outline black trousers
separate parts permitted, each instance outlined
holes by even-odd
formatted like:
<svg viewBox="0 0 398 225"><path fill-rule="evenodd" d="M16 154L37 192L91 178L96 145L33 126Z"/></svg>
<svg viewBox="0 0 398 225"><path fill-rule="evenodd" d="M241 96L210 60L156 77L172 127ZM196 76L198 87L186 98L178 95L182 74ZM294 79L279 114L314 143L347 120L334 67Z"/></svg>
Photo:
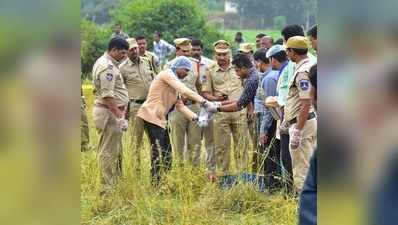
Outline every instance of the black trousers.
<svg viewBox="0 0 398 225"><path fill-rule="evenodd" d="M280 158L280 142L279 140L275 138L276 128L276 122L274 119L269 130L268 131L269 140L265 147L265 153L267 156L265 159L265 163L264 174L266 181L270 190L280 189L282 186L281 180L282 176L282 172Z"/></svg>
<svg viewBox="0 0 398 225"><path fill-rule="evenodd" d="M293 179L292 162L290 153L289 148L289 134L281 134L280 148L281 154L281 159L283 167L283 172L285 176L284 185L284 189L285 187L286 191L291 192L293 191Z"/></svg>
<svg viewBox="0 0 398 225"><path fill-rule="evenodd" d="M169 135L168 130L151 123L144 121L144 125L150 141L151 145L151 168L152 184L159 184L161 177L161 173L169 171L171 167L172 161L172 149L170 143Z"/></svg>

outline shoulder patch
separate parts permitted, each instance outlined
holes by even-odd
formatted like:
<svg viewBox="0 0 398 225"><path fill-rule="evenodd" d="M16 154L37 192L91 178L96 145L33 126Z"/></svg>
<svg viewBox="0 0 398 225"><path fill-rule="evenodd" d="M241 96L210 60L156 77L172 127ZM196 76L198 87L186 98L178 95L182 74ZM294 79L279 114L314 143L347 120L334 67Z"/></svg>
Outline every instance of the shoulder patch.
<svg viewBox="0 0 398 225"><path fill-rule="evenodd" d="M106 74L106 78L108 81L112 81L113 77L113 74L109 73Z"/></svg>
<svg viewBox="0 0 398 225"><path fill-rule="evenodd" d="M206 75L202 75L201 77L200 75L200 79L202 83L207 82L207 76Z"/></svg>
<svg viewBox="0 0 398 225"><path fill-rule="evenodd" d="M304 91L306 91L310 88L310 84L308 80L300 80L299 83L300 88Z"/></svg>
<svg viewBox="0 0 398 225"><path fill-rule="evenodd" d="M150 59L149 58L144 56L145 57L140 56L140 59L146 63L149 63L150 61Z"/></svg>

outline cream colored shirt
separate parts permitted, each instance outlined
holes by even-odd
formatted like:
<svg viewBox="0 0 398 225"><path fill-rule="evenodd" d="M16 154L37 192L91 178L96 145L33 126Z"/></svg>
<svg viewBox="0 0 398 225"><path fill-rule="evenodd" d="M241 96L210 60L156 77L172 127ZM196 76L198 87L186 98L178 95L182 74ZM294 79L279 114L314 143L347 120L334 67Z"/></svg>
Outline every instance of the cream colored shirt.
<svg viewBox="0 0 398 225"><path fill-rule="evenodd" d="M206 75L204 79L202 79L202 91L211 93L213 96L217 96L228 95L230 100L238 100L243 92L243 88L241 79L237 75L235 71L231 65L225 70L224 70L216 63L208 67L206 71Z"/></svg>
<svg viewBox="0 0 398 225"><path fill-rule="evenodd" d="M182 100L177 98L179 94L185 96L190 99L196 102L203 102L205 99L184 85L170 69L166 69L159 73L155 78L150 87L147 99L140 108L136 115L146 121L159 126L165 129L167 121L166 120L166 115L175 104L176 109L189 119L191 120L197 115L183 104Z"/></svg>

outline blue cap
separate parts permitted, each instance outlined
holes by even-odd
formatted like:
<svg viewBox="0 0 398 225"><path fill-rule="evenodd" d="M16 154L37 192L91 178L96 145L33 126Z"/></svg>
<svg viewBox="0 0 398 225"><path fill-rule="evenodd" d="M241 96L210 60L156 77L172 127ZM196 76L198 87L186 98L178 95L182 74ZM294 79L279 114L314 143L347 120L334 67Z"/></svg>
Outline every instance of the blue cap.
<svg viewBox="0 0 398 225"><path fill-rule="evenodd" d="M278 53L282 51L286 51L285 50L284 46L280 45L273 45L266 53L266 57L269 58Z"/></svg>
<svg viewBox="0 0 398 225"><path fill-rule="evenodd" d="M172 60L171 67L171 69L183 68L188 70L191 71L193 70L193 66L190 59L188 57L184 56L179 56Z"/></svg>

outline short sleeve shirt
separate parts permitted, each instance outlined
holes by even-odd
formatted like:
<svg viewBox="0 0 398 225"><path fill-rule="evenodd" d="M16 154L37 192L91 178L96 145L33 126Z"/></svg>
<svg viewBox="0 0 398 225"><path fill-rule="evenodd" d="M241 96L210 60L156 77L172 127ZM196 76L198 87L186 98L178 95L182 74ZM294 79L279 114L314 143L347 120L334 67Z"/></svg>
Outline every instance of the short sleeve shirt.
<svg viewBox="0 0 398 225"><path fill-rule="evenodd" d="M159 71L159 67L160 63L158 57L153 53L149 51L145 51L144 57L146 57L149 61L152 72L153 71L156 75Z"/></svg>
<svg viewBox="0 0 398 225"><path fill-rule="evenodd" d="M103 98L110 97L115 99L118 106L122 106L127 105L128 101L129 101L128 92L124 82L123 78L117 65L117 61L112 58L106 53L98 59L94 65L92 73L93 75L94 91L95 97L97 102L101 102Z"/></svg>
<svg viewBox="0 0 398 225"><path fill-rule="evenodd" d="M154 72L151 70L150 63L147 58L140 57L138 62L134 62L128 59L121 64L119 68L125 83L126 87L128 89L129 99L142 100L146 99L149 89L151 83L154 77Z"/></svg>
<svg viewBox="0 0 398 225"><path fill-rule="evenodd" d="M308 76L309 70L312 65L308 59L304 59L296 65L296 68L292 79L289 85L289 90L285 110L285 117L287 121L291 120L297 117L301 107L300 99L311 99L311 86L310 81ZM314 110L313 106L311 106L310 112Z"/></svg>
<svg viewBox="0 0 398 225"><path fill-rule="evenodd" d="M202 84L202 91L211 93L213 96L217 96L228 95L230 100L238 100L242 94L243 90L242 82L231 65L227 69L223 69L216 63L207 68L206 73L206 77Z"/></svg>

